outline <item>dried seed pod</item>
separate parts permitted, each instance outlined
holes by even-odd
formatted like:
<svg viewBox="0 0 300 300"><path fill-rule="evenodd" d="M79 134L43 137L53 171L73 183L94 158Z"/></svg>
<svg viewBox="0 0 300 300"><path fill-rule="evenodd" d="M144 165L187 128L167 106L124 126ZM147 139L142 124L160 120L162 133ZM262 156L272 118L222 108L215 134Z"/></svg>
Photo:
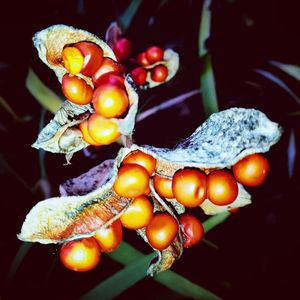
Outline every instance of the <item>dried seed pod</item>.
<svg viewBox="0 0 300 300"><path fill-rule="evenodd" d="M174 51L170 49L166 49L164 52L163 60L149 65L144 67L147 72L146 80L145 84L141 86L142 89L146 89L155 87L164 83L172 79L175 75L178 70L179 66L179 54ZM168 71L168 75L164 81L157 82L159 81L154 81L151 77L151 70L158 65L162 65L166 67Z"/></svg>
<svg viewBox="0 0 300 300"><path fill-rule="evenodd" d="M51 26L41 31L36 33L33 38L34 46L37 48L40 59L49 67L53 70L58 78L59 82L61 82L63 77L67 72L67 71L63 64L62 53L65 46L73 45L78 42L85 41L93 42L99 46L103 51L103 56L116 60L116 58L111 48L102 40L93 34L84 30L78 29L70 26L59 24L61 25L57 25ZM87 82L92 85L91 81L88 77L81 75Z"/></svg>
<svg viewBox="0 0 300 300"><path fill-rule="evenodd" d="M212 115L207 121L197 128L193 134L172 149L133 145L129 148L121 148L113 164L105 162L99 172L106 172L105 179L101 180L95 185L91 184L87 194L82 196L66 196L47 199L38 203L28 214L18 238L25 241L45 243L57 243L84 237L92 236L97 229L106 226L121 216L122 212L130 205L132 199L121 197L113 192L113 185L120 167L124 158L133 151L140 150L156 158L156 174L171 177L178 170L187 167L199 168L205 171L209 169L220 169L231 166L244 157L250 154L268 151L270 147L278 141L281 135L282 131L278 124L270 121L262 112L253 109L233 108ZM180 231L177 237L167 249L158 252L159 259L156 263L151 265L148 271L149 275L153 275L170 267L175 260L179 258L182 252L182 237ZM250 194L246 192L242 185L238 184L239 191L237 199L231 205L217 206L206 200L202 203L201 208L208 214L214 214L234 208L243 206L250 203ZM175 210L180 213L184 212L184 207L176 204L176 200L165 202L156 192L154 186L150 183L150 188L154 205L154 211L164 211L169 213L176 219ZM139 234L147 241L144 230L138 230ZM74 194L81 195L80 190ZM73 194L68 190L66 194ZM96 186L95 190L89 191Z"/></svg>

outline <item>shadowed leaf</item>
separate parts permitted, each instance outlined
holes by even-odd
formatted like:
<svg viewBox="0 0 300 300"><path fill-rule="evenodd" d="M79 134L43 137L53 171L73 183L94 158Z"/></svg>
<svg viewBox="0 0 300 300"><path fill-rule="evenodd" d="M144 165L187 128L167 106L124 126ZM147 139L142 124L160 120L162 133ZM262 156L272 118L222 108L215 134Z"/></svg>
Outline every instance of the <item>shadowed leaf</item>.
<svg viewBox="0 0 300 300"><path fill-rule="evenodd" d="M297 80L300 81L300 67L296 65L287 64L275 61L269 61L270 64L278 68L284 72L291 76Z"/></svg>
<svg viewBox="0 0 300 300"><path fill-rule="evenodd" d="M205 0L203 3L201 19L199 30L199 51L198 49L199 56L204 62L203 70L202 70L200 78L202 95L202 99L204 110L207 116L218 111L218 104L214 77L211 57L205 45L207 40L210 36L211 26L211 9L210 11L211 0Z"/></svg>
<svg viewBox="0 0 300 300"><path fill-rule="evenodd" d="M260 69L255 69L254 71L259 74L271 81L287 92L300 106L300 98L290 89L288 85L279 78L273 74L267 71Z"/></svg>
<svg viewBox="0 0 300 300"><path fill-rule="evenodd" d="M132 0L131 2L125 11L121 17L120 15L119 21L124 32L128 29L132 21L132 20L136 13L139 7L142 2L142 0Z"/></svg>
<svg viewBox="0 0 300 300"><path fill-rule="evenodd" d="M59 97L42 82L34 72L32 69L29 69L26 79L26 84L25 82L26 87L29 91L40 104L48 110L54 114L58 111L62 104L62 102Z"/></svg>

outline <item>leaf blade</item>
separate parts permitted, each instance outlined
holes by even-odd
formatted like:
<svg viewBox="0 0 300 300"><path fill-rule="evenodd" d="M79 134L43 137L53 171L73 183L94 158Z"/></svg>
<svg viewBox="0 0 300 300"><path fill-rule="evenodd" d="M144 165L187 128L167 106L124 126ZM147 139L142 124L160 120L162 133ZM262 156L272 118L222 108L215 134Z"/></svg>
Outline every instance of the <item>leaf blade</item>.
<svg viewBox="0 0 300 300"><path fill-rule="evenodd" d="M58 96L42 82L31 68L30 68L27 75L25 85L26 87L36 100L45 108L49 111L54 114L58 111L62 104L62 102Z"/></svg>
<svg viewBox="0 0 300 300"><path fill-rule="evenodd" d="M119 23L120 23L124 33L129 27L131 23L133 18L142 2L142 0L132 0L131 2L125 11L122 16L119 17Z"/></svg>

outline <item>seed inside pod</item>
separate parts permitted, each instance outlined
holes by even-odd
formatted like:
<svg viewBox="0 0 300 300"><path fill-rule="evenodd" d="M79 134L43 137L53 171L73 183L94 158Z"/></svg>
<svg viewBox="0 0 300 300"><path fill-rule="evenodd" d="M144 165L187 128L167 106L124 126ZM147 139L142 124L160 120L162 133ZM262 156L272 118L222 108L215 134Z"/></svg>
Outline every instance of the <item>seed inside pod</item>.
<svg viewBox="0 0 300 300"><path fill-rule="evenodd" d="M164 177L157 175L156 175L153 177L153 181L154 187L156 191L161 197L166 198L174 198L174 196L172 190L172 180L173 179Z"/></svg>
<svg viewBox="0 0 300 300"><path fill-rule="evenodd" d="M75 74L80 73L83 67L84 63L84 57L80 51L80 50L75 47L65 47L62 53L62 57L64 65L68 72L74 75Z"/></svg>

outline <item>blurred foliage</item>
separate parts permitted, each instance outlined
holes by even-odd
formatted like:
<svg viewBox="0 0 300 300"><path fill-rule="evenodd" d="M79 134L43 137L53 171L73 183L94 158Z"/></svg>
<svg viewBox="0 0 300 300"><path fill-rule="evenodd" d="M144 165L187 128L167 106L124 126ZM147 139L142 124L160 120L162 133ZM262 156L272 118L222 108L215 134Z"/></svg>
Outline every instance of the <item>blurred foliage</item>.
<svg viewBox="0 0 300 300"><path fill-rule="evenodd" d="M300 46L297 42L300 34L298 2L290 0L284 2L249 0L225 0L199 1L195 0L151 1L109 0L105 2L93 0L46 0L38 5L32 1L21 2L7 1L1 4L0 28L3 45L0 50L0 130L1 144L0 171L2 192L1 247L0 299L18 299L22 297L30 299L78 299L99 285L105 286L110 279L117 286L120 278L127 278L128 287L120 284L116 290L117 299L183 299L182 292L175 289L186 283L186 299L204 299L198 295L191 295L190 283L195 285L195 290L201 286L224 299L296 299L298 294L297 270L300 266L299 256L300 242L297 226L300 170L299 163L300 107L299 58ZM133 43L134 56L152 44L172 48L180 54L181 63L179 72L174 79L165 85L140 94L140 104L144 111L163 104L168 99L172 99L201 88L202 94L194 93L183 101L175 101L166 109L160 110L136 124L134 139L139 144L150 144L162 147L171 147L181 139L189 135L211 112L235 106L258 108L284 127L285 132L280 142L267 155L271 165L271 173L265 185L249 192L253 195L253 203L204 236L218 246L214 248L203 242L184 252L182 259L174 264L173 268L153 280L141 277L142 271L151 256L151 250L133 232L125 231L125 240L144 256L132 266L121 262L113 255L126 255L118 252L109 256L103 255L99 268L85 274L77 274L62 267L57 258L58 245L21 244L16 238L25 215L34 204L44 198L47 190L58 196L58 185L67 179L79 175L103 160L114 157L120 147L116 144L102 149L89 148L75 156L72 165L63 168L63 156L41 153L30 147L37 135L42 115L47 123L60 104L61 90L54 74L39 61L31 40L34 33L50 25L62 23L85 29L102 37L110 23L118 19L126 30L125 34ZM204 222L207 218L199 211L193 212ZM211 224L218 224L224 220L221 216ZM168 272L174 273L177 279L168 276ZM46 113L41 105L51 112Z"/></svg>

